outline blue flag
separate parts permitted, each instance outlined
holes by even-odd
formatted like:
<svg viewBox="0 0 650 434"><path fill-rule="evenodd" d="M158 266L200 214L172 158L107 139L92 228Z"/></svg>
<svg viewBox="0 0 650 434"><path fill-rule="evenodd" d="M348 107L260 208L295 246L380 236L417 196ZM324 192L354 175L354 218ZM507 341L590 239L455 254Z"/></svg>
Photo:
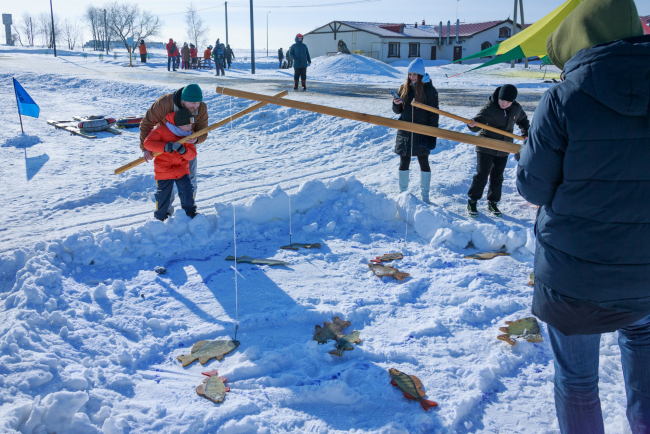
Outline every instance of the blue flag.
<svg viewBox="0 0 650 434"><path fill-rule="evenodd" d="M13 82L15 91L18 108L20 114L33 117L38 118L40 110L39 107L30 96L18 82L14 77Z"/></svg>

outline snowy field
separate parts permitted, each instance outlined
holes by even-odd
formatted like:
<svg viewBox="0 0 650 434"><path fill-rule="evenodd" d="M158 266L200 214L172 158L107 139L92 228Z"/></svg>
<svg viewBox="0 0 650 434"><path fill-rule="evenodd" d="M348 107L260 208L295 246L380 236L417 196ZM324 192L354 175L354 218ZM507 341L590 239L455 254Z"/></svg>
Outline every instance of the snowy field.
<svg viewBox="0 0 650 434"><path fill-rule="evenodd" d="M142 114L161 95L192 82L201 84L212 124L248 106L252 102L215 94L215 84L272 95L293 85L288 71L275 69L275 58L258 57L255 77L246 68L246 52L236 52L238 62L225 78L215 78L210 71L167 72L162 54L140 68L124 68L125 56L103 58L61 51L56 59L40 50L0 47L0 92L5 103L0 109L5 126L0 133L3 201L0 230L0 432L43 433L336 433L558 433L553 400L553 358L545 330L543 343L518 342L514 347L496 339L505 321L529 316L533 290L527 284L534 260L533 221L536 209L517 195L514 179L516 161L511 157L505 175L502 220L486 215L486 201L480 203L481 218L470 220L465 215L466 197L476 160L473 146L441 139L430 157L432 169L431 206L419 201L419 167L412 165L410 192L398 195L394 130L270 105L215 131L198 147L199 185L196 199L201 215L191 221L180 211L164 223L153 220L153 165L142 165L117 177L112 170L140 156L137 131L126 130L119 136L101 132L93 141L52 128L45 122L98 113L116 117ZM391 67L356 55L314 59L308 74L308 93L289 93L288 98L394 118L389 93L405 80L406 66ZM448 79L471 66L427 67L441 96L441 108L471 118L496 86L509 82L519 86L529 117L548 84L541 81L543 70L500 65ZM600 389L607 432L626 433L625 396L615 333L602 336ZM339 358L328 353L335 345L313 342L314 326L337 316L352 323L345 331L359 330L362 343ZM232 339L238 318L240 346L222 360L182 367L176 358L201 339ZM427 412L390 385L390 367L421 378L427 397L440 405ZM26 136L21 136L10 77L15 77L41 107L40 119L24 118ZM371 275L367 260L395 250L406 255L394 265L412 276L401 282ZM236 211L237 254L285 260L292 265L275 268L239 263L236 295L233 263L224 259L233 253L233 204ZM230 390L220 405L195 394L204 372L216 368ZM506 249L512 255L487 261L462 259L466 254ZM290 218L293 242L321 242L321 249L279 250L289 242ZM467 132L463 124L441 117L441 128ZM168 268L163 276L152 271L156 265ZM558 76L549 68L546 78Z"/></svg>

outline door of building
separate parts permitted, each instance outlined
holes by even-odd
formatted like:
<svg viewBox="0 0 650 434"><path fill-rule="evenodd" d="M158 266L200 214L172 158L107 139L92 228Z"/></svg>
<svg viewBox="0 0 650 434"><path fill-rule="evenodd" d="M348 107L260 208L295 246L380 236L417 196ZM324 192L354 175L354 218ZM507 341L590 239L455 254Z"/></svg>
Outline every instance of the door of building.
<svg viewBox="0 0 650 434"><path fill-rule="evenodd" d="M453 59L454 62L462 58L462 46L454 46Z"/></svg>
<svg viewBox="0 0 650 434"><path fill-rule="evenodd" d="M437 46L432 46L431 49L431 60L436 60L437 52Z"/></svg>

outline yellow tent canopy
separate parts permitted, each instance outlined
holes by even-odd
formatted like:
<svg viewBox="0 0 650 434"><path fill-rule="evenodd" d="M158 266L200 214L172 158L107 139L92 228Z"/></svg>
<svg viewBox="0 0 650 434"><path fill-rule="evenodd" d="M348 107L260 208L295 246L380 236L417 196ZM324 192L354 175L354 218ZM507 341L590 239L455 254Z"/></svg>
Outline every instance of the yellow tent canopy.
<svg viewBox="0 0 650 434"><path fill-rule="evenodd" d="M559 25L583 0L568 0L541 19L519 33L511 37L499 44L474 54L458 60L453 63L475 58L491 56L497 56L497 57L471 70L473 70L499 63L517 59L533 57L537 56L541 58L546 62L546 41L548 37Z"/></svg>

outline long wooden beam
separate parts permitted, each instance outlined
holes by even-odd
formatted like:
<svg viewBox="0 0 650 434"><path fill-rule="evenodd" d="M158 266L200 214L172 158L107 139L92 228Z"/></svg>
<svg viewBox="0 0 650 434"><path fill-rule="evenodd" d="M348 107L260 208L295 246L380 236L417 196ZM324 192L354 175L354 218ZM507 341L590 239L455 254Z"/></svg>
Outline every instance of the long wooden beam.
<svg viewBox="0 0 650 434"><path fill-rule="evenodd" d="M189 140L200 136L213 130L229 123L230 122L240 118L268 104L267 102L259 102L249 107L205 128L179 140L178 143L182 144ZM145 162L144 157L141 157L114 170L115 174L120 174L137 166ZM273 96L275 98L281 98L287 95L289 93L285 90ZM154 158L162 153L153 153Z"/></svg>
<svg viewBox="0 0 650 434"><path fill-rule="evenodd" d="M520 145L479 136L452 131L383 117L334 108L315 104L283 99L265 95L237 90L218 86L216 89L217 93L251 100L260 101L272 104L348 119L420 134L466 143L495 150L511 153L518 153L521 149Z"/></svg>
<svg viewBox="0 0 650 434"><path fill-rule="evenodd" d="M474 120L461 117L451 113L438 109L434 107L413 101L411 104L415 107L428 111L463 122L469 124ZM517 135L499 129L482 123L476 122L476 126L480 128L494 132L504 136L523 141L525 137Z"/></svg>

